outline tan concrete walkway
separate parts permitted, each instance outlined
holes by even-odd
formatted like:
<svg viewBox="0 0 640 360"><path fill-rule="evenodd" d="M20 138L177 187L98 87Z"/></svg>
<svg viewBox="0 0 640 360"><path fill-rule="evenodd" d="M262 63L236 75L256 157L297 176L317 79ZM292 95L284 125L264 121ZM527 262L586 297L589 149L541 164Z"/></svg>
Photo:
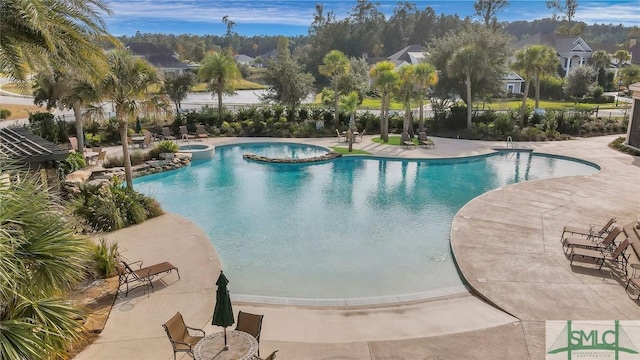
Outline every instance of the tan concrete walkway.
<svg viewBox="0 0 640 360"><path fill-rule="evenodd" d="M631 201L640 176L639 159L608 149L607 145L615 136L559 142L523 144L538 151L579 157L598 163L603 171L591 176L543 180L513 185L485 194L466 205L454 219L451 236L453 249L465 278L488 299L523 321L506 314L467 292L442 298L395 305L342 308L314 308L234 303L234 309L266 314L261 341L261 354L279 349L278 359L544 359L544 319L589 318L602 304L596 297L607 298L608 304L598 318L617 319L638 318L638 305L627 296L618 282L611 284L602 274L576 273L563 257L558 241L563 224L586 224L611 216L630 221L640 215L639 201ZM208 333L222 330L210 325L215 295L215 280L220 268L220 262L213 247L202 231L189 221L173 214L168 214L140 225L109 234L107 238L117 240L129 260L143 259L148 264L168 260L180 268L181 279L172 273L155 282L156 291L148 296L138 289L125 298L120 296L98 341L80 354L76 359L171 359L173 351L160 325L178 311L182 312L188 325L204 328ZM435 138L436 149L406 149L373 143L365 136L365 142L353 145L377 155L410 158L439 158L484 154L505 143L471 141ZM570 312L574 287L581 289L578 301L585 301L584 310L590 307L591 312ZM335 138L318 139L279 139L286 142L297 141L325 146L338 146ZM205 140L215 145L245 141L275 141L271 139L218 138Z"/></svg>

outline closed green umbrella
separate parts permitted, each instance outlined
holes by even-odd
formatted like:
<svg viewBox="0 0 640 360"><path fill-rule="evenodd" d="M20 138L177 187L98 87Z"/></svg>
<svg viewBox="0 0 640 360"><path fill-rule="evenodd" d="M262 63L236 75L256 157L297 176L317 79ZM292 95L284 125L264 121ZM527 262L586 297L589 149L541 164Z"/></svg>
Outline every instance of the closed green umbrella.
<svg viewBox="0 0 640 360"><path fill-rule="evenodd" d="M225 349L227 347L226 327L230 326L235 323L234 319L232 306L227 285L229 282L222 270L216 283L218 287L216 293L216 302L212 321L212 325L222 326L224 329L224 335Z"/></svg>
<svg viewBox="0 0 640 360"><path fill-rule="evenodd" d="M141 122L139 117L137 117L134 129L136 133L141 133L142 131L142 127Z"/></svg>

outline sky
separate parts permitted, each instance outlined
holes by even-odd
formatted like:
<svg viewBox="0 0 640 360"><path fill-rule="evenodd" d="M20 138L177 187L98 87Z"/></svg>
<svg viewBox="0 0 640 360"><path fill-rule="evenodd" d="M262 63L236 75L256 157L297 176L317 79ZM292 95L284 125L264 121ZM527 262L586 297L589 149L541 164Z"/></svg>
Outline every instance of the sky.
<svg viewBox="0 0 640 360"><path fill-rule="evenodd" d="M235 23L234 31L241 35L307 35L309 26L313 20L316 3L322 3L326 12L332 9L339 19L347 16L357 1L279 0L105 0L114 14L104 17L109 32L113 35L132 35L139 31L143 33L185 34L204 35L225 35L226 25L222 23L222 17L226 15ZM621 24L629 26L640 26L640 0L579 0L574 20L591 24ZM497 15L500 21L532 20L551 17L554 11L547 9L544 0L511 0L510 5ZM439 1L411 1L421 10L429 6L438 14L457 14L461 17L470 16L480 19L474 15L473 1L467 0ZM389 17L399 0L387 1L379 0L379 10Z"/></svg>

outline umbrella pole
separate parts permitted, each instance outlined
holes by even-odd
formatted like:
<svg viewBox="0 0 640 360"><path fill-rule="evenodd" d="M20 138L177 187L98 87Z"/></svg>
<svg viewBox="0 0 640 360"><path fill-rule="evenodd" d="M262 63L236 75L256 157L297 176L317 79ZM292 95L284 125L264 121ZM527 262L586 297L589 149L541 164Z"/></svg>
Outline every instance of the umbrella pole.
<svg viewBox="0 0 640 360"><path fill-rule="evenodd" d="M224 345L224 350L228 350L229 349L229 345L227 344L227 340L226 327L224 327L224 341L225 347Z"/></svg>

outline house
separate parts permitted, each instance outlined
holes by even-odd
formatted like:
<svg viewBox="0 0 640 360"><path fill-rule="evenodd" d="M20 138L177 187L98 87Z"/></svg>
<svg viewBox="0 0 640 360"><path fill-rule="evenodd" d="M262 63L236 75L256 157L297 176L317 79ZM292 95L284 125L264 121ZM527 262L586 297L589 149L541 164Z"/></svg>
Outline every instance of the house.
<svg viewBox="0 0 640 360"><path fill-rule="evenodd" d="M169 49L163 46L150 43L134 42L130 42L127 47L130 50L134 56L144 58L151 64L165 74L171 73L176 75L190 72L191 71L188 65L180 61L174 53Z"/></svg>
<svg viewBox="0 0 640 360"><path fill-rule="evenodd" d="M401 50L389 56L387 59L395 63L399 66L403 64L407 64L414 65L424 61L426 53L426 49L422 46L418 45L409 45Z"/></svg>
<svg viewBox="0 0 640 360"><path fill-rule="evenodd" d="M560 35L556 34L545 34L539 33L525 38L513 44L513 49L519 49L533 45L545 45L555 49L560 61L560 65L563 70L563 76L566 77L571 70L576 67L582 65L586 65L594 52L592 48L587 44L585 40L580 37Z"/></svg>
<svg viewBox="0 0 640 360"><path fill-rule="evenodd" d="M632 94L632 104L631 117L629 121L626 139L626 144L636 149L640 150L640 82L629 85L629 89Z"/></svg>
<svg viewBox="0 0 640 360"><path fill-rule="evenodd" d="M514 72L508 72L503 80L505 87L507 95L520 94L524 92L524 86L525 80L519 75Z"/></svg>
<svg viewBox="0 0 640 360"><path fill-rule="evenodd" d="M242 65L254 66L253 65L255 58L242 54L238 54L233 56L237 64Z"/></svg>
<svg viewBox="0 0 640 360"><path fill-rule="evenodd" d="M640 44L638 44L638 39L630 39L629 48L629 52L631 55L631 63L634 64L640 64Z"/></svg>

